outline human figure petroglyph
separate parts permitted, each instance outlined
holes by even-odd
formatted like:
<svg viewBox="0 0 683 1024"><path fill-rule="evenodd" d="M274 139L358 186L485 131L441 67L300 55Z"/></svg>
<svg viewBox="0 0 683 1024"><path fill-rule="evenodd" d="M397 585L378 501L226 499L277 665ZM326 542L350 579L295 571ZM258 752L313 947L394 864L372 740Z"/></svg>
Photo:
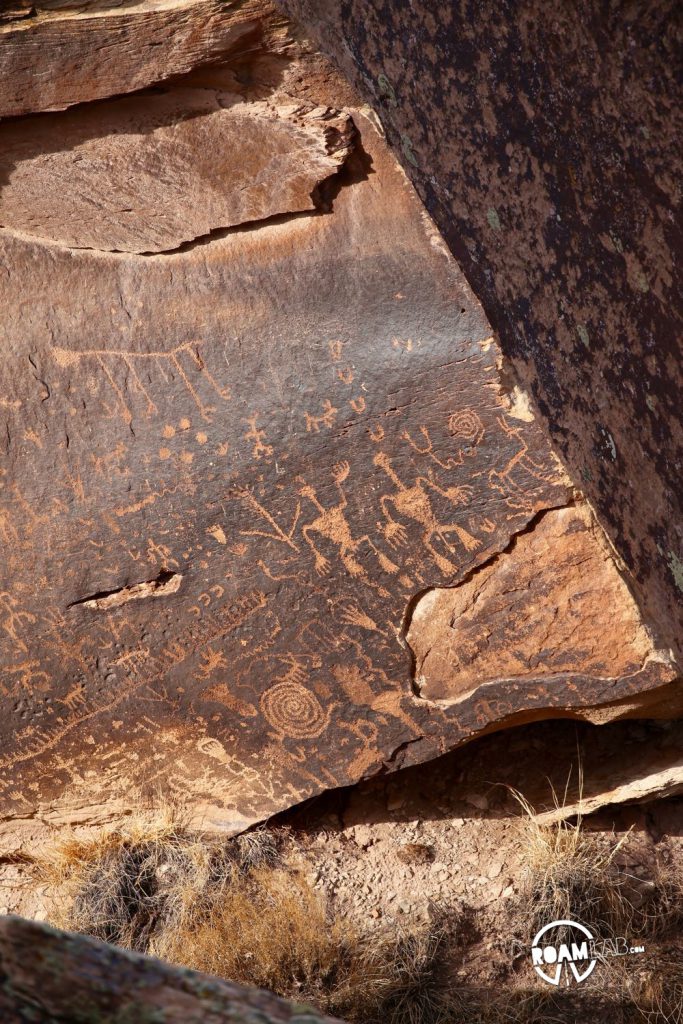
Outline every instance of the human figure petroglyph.
<svg viewBox="0 0 683 1024"><path fill-rule="evenodd" d="M273 446L265 443L265 430L257 427L258 413L255 413L244 421L251 428L244 435L244 439L248 441L253 441L252 458L259 460L263 457L267 458L273 455Z"/></svg>
<svg viewBox="0 0 683 1024"><path fill-rule="evenodd" d="M31 624L36 622L36 616L19 608L16 598L8 592L0 592L0 615L4 615L1 624L4 631L14 643L15 647L23 653L28 653L27 646L18 634L25 624Z"/></svg>
<svg viewBox="0 0 683 1024"><path fill-rule="evenodd" d="M385 452L379 452L374 456L373 463L384 471L396 488L395 493L381 496L380 504L387 522L384 528L385 539L394 547L407 545L407 533L402 524L391 515L387 506L393 506L394 511L424 527L422 542L441 571L449 574L457 571L457 566L439 552L432 543L433 536L439 537L450 552L455 551L447 539L448 533L455 533L465 548L470 551L478 547L481 543L457 523L441 524L436 518L427 489L431 489L455 505L462 504L467 500L467 490L460 487L443 488L429 477L418 477L410 488L403 484L393 468L391 460Z"/></svg>
<svg viewBox="0 0 683 1024"><path fill-rule="evenodd" d="M364 545L373 551L382 569L387 572L395 575L399 568L379 550L367 534L358 538L354 538L344 513L348 503L342 484L348 477L350 469L349 463L344 461L333 466L332 478L338 491L340 502L327 510L318 499L316 490L305 482L303 478L298 478L300 495L308 499L319 513L316 519L302 527L302 534L314 555L316 572L322 576L330 570L330 562L317 548L311 534L317 534L327 539L338 549L339 556L349 574L356 577L366 575L365 571L355 556Z"/></svg>
<svg viewBox="0 0 683 1024"><path fill-rule="evenodd" d="M206 679L215 671L221 669L228 669L228 664L224 653L220 651L215 651L210 645L207 650L201 653L200 658L200 663L199 674L202 679Z"/></svg>

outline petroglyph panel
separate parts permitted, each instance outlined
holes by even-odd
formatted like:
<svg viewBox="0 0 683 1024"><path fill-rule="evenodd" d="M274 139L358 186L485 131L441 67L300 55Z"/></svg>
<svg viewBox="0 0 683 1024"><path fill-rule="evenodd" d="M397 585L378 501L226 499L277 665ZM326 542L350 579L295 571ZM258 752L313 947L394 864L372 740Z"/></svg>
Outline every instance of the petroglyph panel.
<svg viewBox="0 0 683 1024"><path fill-rule="evenodd" d="M673 673L664 659L622 676L611 666L586 685L580 661L559 677L502 679L476 688L458 705L440 706L415 692L411 654L404 637L408 609L429 588L455 586L509 545L544 510L567 506L573 491L528 406L507 396L500 379L500 355L489 324L371 121L358 108L328 113L329 94L342 87L318 65L312 88L321 89L319 123L340 118L357 131L341 170L327 185L326 207L225 232L171 253L146 255L88 250L6 229L0 232L0 396L0 699L0 803L4 814L26 817L46 802L111 798L155 786L188 797L207 825L234 829L324 789L434 755L502 722L560 713L591 717L608 701L611 716L661 690ZM240 85L242 100L301 107L293 82L306 80L306 63L260 67L257 85ZM157 94L172 108L182 82ZM211 104L217 92L207 71L203 87ZM0 127L14 139L24 129L14 122Z"/></svg>
<svg viewBox="0 0 683 1024"><path fill-rule="evenodd" d="M368 0L277 0L361 91L494 326L520 386L531 395L559 455L589 501L627 571L638 606L662 645L672 648L683 667L683 426L680 262L682 248L680 224L683 116L680 67L681 4L676 0L629 4L547 4L542 0L412 1Z"/></svg>

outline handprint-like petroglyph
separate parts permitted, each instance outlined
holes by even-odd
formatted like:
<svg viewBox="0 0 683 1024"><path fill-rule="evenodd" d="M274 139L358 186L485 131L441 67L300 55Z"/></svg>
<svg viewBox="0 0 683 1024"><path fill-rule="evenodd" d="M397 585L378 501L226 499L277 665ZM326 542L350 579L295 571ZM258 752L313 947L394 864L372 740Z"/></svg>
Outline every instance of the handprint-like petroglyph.
<svg viewBox="0 0 683 1024"><path fill-rule="evenodd" d="M366 630L376 632L382 632L375 621L368 615L356 604L345 604L341 609L339 619L344 625L353 625Z"/></svg>

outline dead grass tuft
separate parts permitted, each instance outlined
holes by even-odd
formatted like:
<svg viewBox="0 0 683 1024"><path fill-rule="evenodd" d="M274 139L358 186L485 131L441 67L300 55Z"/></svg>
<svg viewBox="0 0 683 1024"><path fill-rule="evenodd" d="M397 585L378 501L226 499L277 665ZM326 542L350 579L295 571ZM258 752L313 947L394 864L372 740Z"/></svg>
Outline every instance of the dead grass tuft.
<svg viewBox="0 0 683 1024"><path fill-rule="evenodd" d="M42 874L59 894L53 924L237 982L262 987L363 1024L446 1024L447 999L439 975L447 938L446 929L438 921L418 931L365 937L341 917L334 914L308 881L300 863L282 857L286 831L258 829L224 841L191 832L171 807L151 818L143 816L86 840L72 837L62 842L42 864Z"/></svg>
<svg viewBox="0 0 683 1024"><path fill-rule="evenodd" d="M619 838L615 835L596 835L585 830L580 813L572 819L562 819L549 823L540 821L534 809L520 792L510 789L523 812L519 825L519 834L526 867L525 890L523 894L524 922L533 935L544 925L555 920L570 919L594 926L603 938L611 936L653 936L664 933L683 920L683 882L666 866L652 865L652 878L644 882L620 866L620 853L629 842L631 830Z"/></svg>
<svg viewBox="0 0 683 1024"><path fill-rule="evenodd" d="M512 794L524 812L520 821L519 834L526 870L524 904L531 934L535 934L542 926L556 920L570 919L598 927L604 933L615 934L630 923L634 908L625 893L625 887L615 866L615 858L627 840L628 833L619 840L610 841L585 831L580 814L575 820L562 819L551 823L540 822L535 810L521 793L512 789Z"/></svg>
<svg viewBox="0 0 683 1024"><path fill-rule="evenodd" d="M661 964L656 971L650 971L631 985L633 1003L645 1024L683 1024L683 966L680 962L674 965L668 963L663 971Z"/></svg>
<svg viewBox="0 0 683 1024"><path fill-rule="evenodd" d="M312 886L291 835L286 830L259 828L228 840L193 832L176 808L163 807L151 816L143 814L85 841L74 836L62 842L42 864L43 875L60 897L52 923L239 983L267 988L298 1003L307 1002L348 1021L369 1024L571 1024L579 1018L683 1024L683 978L675 970L641 971L636 979L626 975L613 989L622 995L611 1005L606 992L566 993L548 991L546 986L453 990L448 962L457 956L458 931L475 934L465 909L435 910L430 924L404 930L362 933L332 909ZM618 855L629 838L599 838L585 831L580 819L543 824L521 795L515 794L523 810L519 826L527 867L526 891L511 923L510 938L517 929L526 945L538 929L553 920L571 918L593 927L600 936L632 934L683 918L683 883L671 873L660 872L645 909L632 903L632 878L618 868ZM610 968L626 971L629 965L616 959Z"/></svg>

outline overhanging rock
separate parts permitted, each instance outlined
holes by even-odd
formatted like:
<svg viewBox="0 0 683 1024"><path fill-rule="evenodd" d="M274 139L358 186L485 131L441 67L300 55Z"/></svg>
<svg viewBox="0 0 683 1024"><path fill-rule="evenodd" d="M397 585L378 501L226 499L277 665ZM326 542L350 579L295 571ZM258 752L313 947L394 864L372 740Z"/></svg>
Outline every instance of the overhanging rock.
<svg viewBox="0 0 683 1024"><path fill-rule="evenodd" d="M630 4L547 5L539 0L485 0L481 3L412 0L411 4L378 0L281 0L280 6L300 22L375 107L392 146L476 293L520 382L529 390L561 457L590 500L629 573L639 606L662 640L683 656L682 399L681 296L676 267L680 261L681 97L680 50L681 8L674 0L637 0Z"/></svg>

